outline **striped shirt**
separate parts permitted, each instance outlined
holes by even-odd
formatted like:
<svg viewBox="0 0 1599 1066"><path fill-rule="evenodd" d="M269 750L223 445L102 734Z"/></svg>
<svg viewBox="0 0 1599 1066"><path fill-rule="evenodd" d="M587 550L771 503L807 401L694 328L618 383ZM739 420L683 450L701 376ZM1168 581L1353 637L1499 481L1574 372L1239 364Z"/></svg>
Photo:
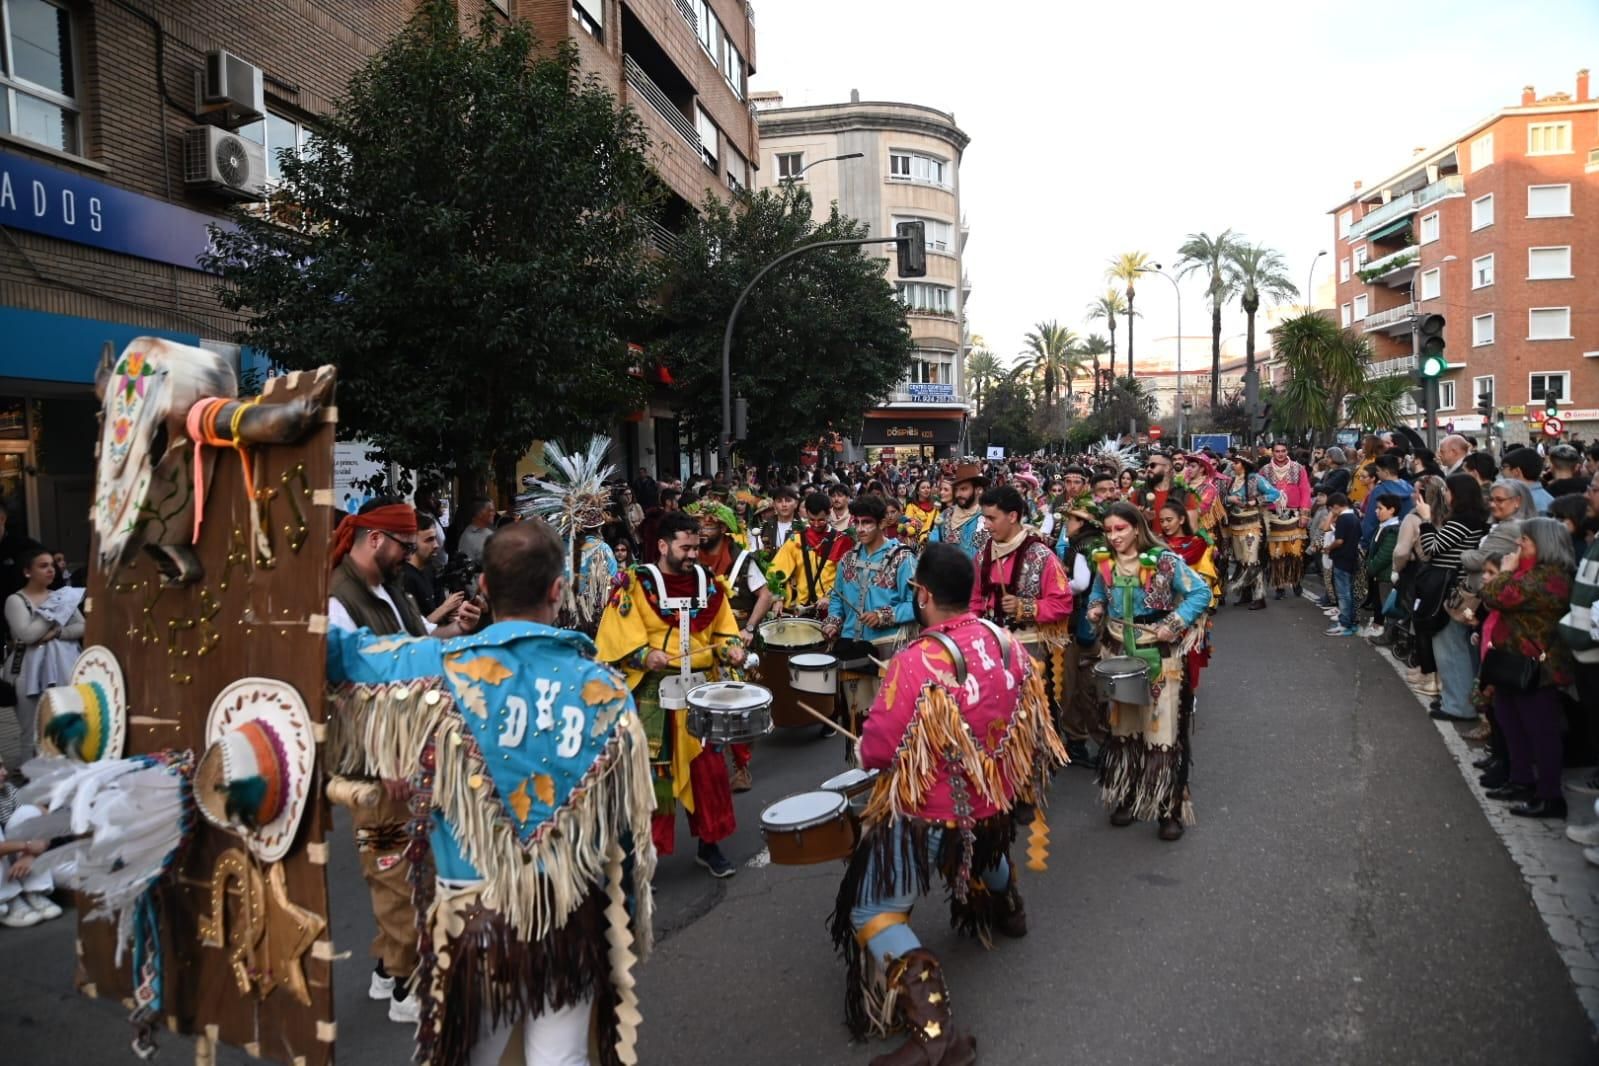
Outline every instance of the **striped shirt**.
<svg viewBox="0 0 1599 1066"><path fill-rule="evenodd" d="M1430 563L1443 568L1459 568L1461 564L1461 553L1477 547L1487 533L1486 527L1480 521L1466 522L1451 519L1440 529L1436 528L1429 522L1422 524L1421 541Z"/></svg>

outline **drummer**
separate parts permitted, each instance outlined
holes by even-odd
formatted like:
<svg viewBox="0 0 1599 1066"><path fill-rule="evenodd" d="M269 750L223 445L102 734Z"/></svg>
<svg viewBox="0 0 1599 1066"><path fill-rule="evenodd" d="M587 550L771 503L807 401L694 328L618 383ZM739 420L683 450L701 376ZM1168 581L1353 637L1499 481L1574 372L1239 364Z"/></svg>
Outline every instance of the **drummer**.
<svg viewBox="0 0 1599 1066"><path fill-rule="evenodd" d="M1234 563L1234 575L1226 590L1238 592L1237 605L1248 604L1251 611L1266 608L1264 559L1265 551L1265 529L1262 508L1266 505L1278 506L1284 498L1247 458L1239 456L1233 459L1234 482L1227 496L1229 554Z"/></svg>
<svg viewBox="0 0 1599 1066"><path fill-rule="evenodd" d="M851 538L830 528L828 497L819 491L806 495L803 505L808 525L802 534L785 541L772 560L769 569L782 575L785 590L783 608L786 612L809 616L820 616L825 614L838 563L851 546Z"/></svg>
<svg viewBox="0 0 1599 1066"><path fill-rule="evenodd" d="M952 1024L949 992L938 958L923 946L908 923L911 908L938 876L950 890L952 923L989 946L994 928L1010 938L1026 935L1026 917L1009 852L1014 836L1013 805L1036 799L1050 768L1065 760L1030 659L1016 649L1005 632L978 619L969 609L974 578L972 562L957 546L927 544L915 571L913 610L924 632L889 663L886 680L864 723L859 752L863 767L882 771L862 820L862 833L838 893L829 932L847 964L846 1021L858 1039L903 1027L910 1034L906 1045L882 1061L914 1063L973 1063L976 1042ZM996 759L995 747L1005 737L1006 758Z"/></svg>
<svg viewBox="0 0 1599 1066"><path fill-rule="evenodd" d="M886 509L882 497L867 494L849 502L856 546L839 561L822 627L845 671L844 687L851 732L857 731L859 719L871 705L879 686L879 671L872 658L887 659L915 618L911 583L916 569L916 555L905 543L886 538L883 526Z"/></svg>
<svg viewBox="0 0 1599 1066"><path fill-rule="evenodd" d="M659 566L633 567L616 588L601 620L596 639L598 658L623 670L649 737L655 796L652 833L658 854L671 855L675 844L676 808L680 803L687 814L690 832L699 842L695 861L717 878L731 877L737 871L717 846L736 829L728 771L721 752L703 746L686 728L684 712L661 707L661 681L678 671L680 660L679 611L689 611L690 667L697 672L738 667L745 661L745 645L739 636L725 580L711 574L697 563L701 528L693 516L677 511L662 515L658 529ZM684 606L665 606L663 597Z"/></svg>

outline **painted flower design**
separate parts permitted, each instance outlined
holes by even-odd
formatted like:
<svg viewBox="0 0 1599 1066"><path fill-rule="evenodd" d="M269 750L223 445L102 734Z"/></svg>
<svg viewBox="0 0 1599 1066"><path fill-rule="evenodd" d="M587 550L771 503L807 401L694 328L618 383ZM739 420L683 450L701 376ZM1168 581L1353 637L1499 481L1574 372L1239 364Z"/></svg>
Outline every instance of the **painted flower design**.
<svg viewBox="0 0 1599 1066"><path fill-rule="evenodd" d="M137 350L127 354L115 372L120 375L119 388L123 394L124 402L130 402L136 394L142 398L145 394L145 379L155 373L154 369L147 363L145 351Z"/></svg>
<svg viewBox="0 0 1599 1066"><path fill-rule="evenodd" d="M131 431L131 421L128 417L124 416L118 418L113 425L113 438L115 443L120 444L126 443Z"/></svg>

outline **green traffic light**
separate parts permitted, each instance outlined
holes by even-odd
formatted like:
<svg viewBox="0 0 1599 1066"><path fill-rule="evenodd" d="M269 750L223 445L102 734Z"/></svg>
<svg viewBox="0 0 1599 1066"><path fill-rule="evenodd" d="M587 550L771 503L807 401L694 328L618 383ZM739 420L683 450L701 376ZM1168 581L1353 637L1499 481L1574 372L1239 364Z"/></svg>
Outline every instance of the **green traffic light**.
<svg viewBox="0 0 1599 1066"><path fill-rule="evenodd" d="M1420 372L1422 377L1430 379L1439 377L1447 368L1446 359L1440 354L1430 354L1423 357L1420 363Z"/></svg>

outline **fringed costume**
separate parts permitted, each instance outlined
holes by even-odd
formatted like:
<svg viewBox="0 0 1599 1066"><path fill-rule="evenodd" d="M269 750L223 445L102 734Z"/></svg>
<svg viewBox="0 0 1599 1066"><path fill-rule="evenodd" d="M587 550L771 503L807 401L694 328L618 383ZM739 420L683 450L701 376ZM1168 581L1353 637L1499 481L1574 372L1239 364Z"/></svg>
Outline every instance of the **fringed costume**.
<svg viewBox="0 0 1599 1066"><path fill-rule="evenodd" d="M1047 695L1053 719L1058 723L1075 687L1076 662L1072 636L1073 596L1065 566L1046 541L1026 528L1006 544L990 539L978 553L971 606L974 613L1012 630L1014 637L1035 660ZM1006 594L1018 599L1016 614L1009 614L1003 609Z"/></svg>
<svg viewBox="0 0 1599 1066"><path fill-rule="evenodd" d="M1237 481L1227 496L1227 533L1230 556L1235 567L1226 591L1237 594L1239 604L1258 600L1264 603L1266 586L1264 569L1266 541L1264 518L1264 506L1277 504L1283 498L1262 476L1254 474Z"/></svg>
<svg viewBox="0 0 1599 1066"><path fill-rule="evenodd" d="M1201 536L1180 535L1169 539L1169 545L1195 573L1204 579L1211 593L1211 602L1196 627L1203 631L1202 638L1186 654L1186 665L1192 688L1197 692L1201 670L1208 664L1211 652L1210 640L1215 608L1222 602L1222 588L1212 546L1207 539Z"/></svg>
<svg viewBox="0 0 1599 1066"><path fill-rule="evenodd" d="M1022 813L1042 804L1048 775L1067 758L1049 716L1041 680L1005 632L967 613L930 628L892 660L862 732L859 756L864 767L883 769L863 816L861 839L848 864L829 927L835 946L847 963L845 1019L857 1039L908 1029L908 1049L919 1050L928 1062L971 1063L976 1045L951 1025L948 993L937 958L923 947L907 922L913 904L941 878L946 888L953 926L991 946L993 929L1014 937L1026 934L1025 915L1009 853ZM1042 862L1047 837L1040 818L1033 826L1033 848Z"/></svg>
<svg viewBox="0 0 1599 1066"><path fill-rule="evenodd" d="M325 751L329 771L412 781L410 852L420 929L418 1062L440 1066L462 1066L483 1040L502 1045L517 1026L556 1025L586 1034L589 1004L597 1014L603 1063L635 1063L639 1018L631 966L651 948L652 878L656 858L649 831L653 800L645 732L621 674L593 661L594 647L584 635L527 622L500 622L474 635L443 641L334 631L329 633L328 674L338 688Z"/></svg>
<svg viewBox="0 0 1599 1066"><path fill-rule="evenodd" d="M1306 534L1301 521L1309 517L1313 498L1310 473L1300 464L1292 459L1280 464L1273 459L1264 464L1260 473L1283 497L1277 514L1268 516L1267 545L1269 560L1268 584L1279 589L1299 585L1303 575Z"/></svg>
<svg viewBox="0 0 1599 1066"><path fill-rule="evenodd" d="M1175 820L1186 826L1194 821L1188 786L1193 689L1185 657L1203 641L1204 627L1198 624L1211 601L1210 586L1172 551L1156 549L1139 556L1137 573L1124 574L1110 551L1095 553L1095 582L1089 602L1106 606L1107 635L1101 646L1101 657L1133 656L1149 664L1150 703L1141 706L1111 700L1109 708L1110 738L1101 756L1100 777L1101 797L1106 806L1140 820ZM1156 630L1164 626L1176 636L1170 644L1156 640Z"/></svg>
<svg viewBox="0 0 1599 1066"><path fill-rule="evenodd" d="M841 658L842 679L852 733L859 730L859 721L872 705L880 686L880 670L871 659L890 659L898 649L915 617L912 586L916 565L916 555L905 544L886 539L869 553L863 545L852 548L838 564L823 629L829 636L838 638L833 650ZM876 612L888 612L887 624L877 626L866 623L863 616Z"/></svg>
<svg viewBox="0 0 1599 1066"><path fill-rule="evenodd" d="M517 498L517 510L522 517L542 517L550 521L566 542L567 583L558 621L559 627L578 630L593 639L620 569L613 552L598 533L607 519L610 500L605 484L615 470L603 461L611 445L608 437L594 437L582 453L568 453L552 442L545 443L544 458L547 469L546 478L524 477L523 484L529 491Z"/></svg>

